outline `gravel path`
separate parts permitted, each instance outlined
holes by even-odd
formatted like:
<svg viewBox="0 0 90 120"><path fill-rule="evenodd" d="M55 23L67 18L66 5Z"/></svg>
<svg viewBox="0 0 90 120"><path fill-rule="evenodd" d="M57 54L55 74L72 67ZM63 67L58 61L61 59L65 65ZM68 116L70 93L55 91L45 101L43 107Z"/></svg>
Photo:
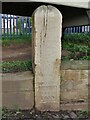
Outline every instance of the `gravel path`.
<svg viewBox="0 0 90 120"><path fill-rule="evenodd" d="M81 119L86 120L90 120L89 113L85 111L66 111L52 112L47 111L49 112L43 112L31 110L32 111L26 110L22 111L10 111L6 113L4 112L2 120L83 120Z"/></svg>

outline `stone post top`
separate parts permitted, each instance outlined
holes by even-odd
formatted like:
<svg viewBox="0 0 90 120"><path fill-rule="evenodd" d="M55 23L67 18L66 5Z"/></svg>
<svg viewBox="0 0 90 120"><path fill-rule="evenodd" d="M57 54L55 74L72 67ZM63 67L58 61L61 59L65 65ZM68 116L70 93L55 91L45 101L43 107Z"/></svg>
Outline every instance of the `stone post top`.
<svg viewBox="0 0 90 120"><path fill-rule="evenodd" d="M80 8L90 9L90 5L88 4L90 4L89 0L79 0L81 1L75 0L1 0L1 2L37 2L47 3L61 5L68 6ZM36 3L36 4L37 4L38 3Z"/></svg>
<svg viewBox="0 0 90 120"><path fill-rule="evenodd" d="M38 12L42 10L46 10L48 7L48 10L53 12L56 13L55 15L56 15L58 14L57 13L61 15L62 16L61 12L55 7L51 5L45 6L47 5L43 5L39 7L33 12L34 15L37 10Z"/></svg>

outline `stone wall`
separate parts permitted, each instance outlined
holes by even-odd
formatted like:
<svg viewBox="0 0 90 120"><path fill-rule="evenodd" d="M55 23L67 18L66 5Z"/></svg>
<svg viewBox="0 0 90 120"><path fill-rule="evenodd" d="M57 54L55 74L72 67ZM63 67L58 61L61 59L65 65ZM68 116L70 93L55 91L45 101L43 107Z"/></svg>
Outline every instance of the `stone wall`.
<svg viewBox="0 0 90 120"><path fill-rule="evenodd" d="M2 75L2 105L8 107L8 108L17 108L17 107L22 109L30 109L33 108L34 105L34 80L33 80L33 75L31 71L16 73L13 74L13 73L4 74ZM61 70L61 92L60 93L61 102L67 103L72 101L87 101L88 98L88 72L90 72L90 70L85 70L85 67L83 67L83 69L74 69L80 65L81 65L81 62L76 64L72 64L71 67L68 65L68 68L67 67L65 67L65 64L67 65L66 63L62 63L62 70ZM84 61L82 62L82 65L84 65L85 66L85 63L88 63ZM75 68L72 68L73 65L76 66ZM83 62L85 62L85 63L83 64ZM86 68L88 64L86 65Z"/></svg>
<svg viewBox="0 0 90 120"><path fill-rule="evenodd" d="M16 108L27 109L31 109L34 105L34 95L33 80L33 74L29 71L27 72L22 72L13 74L15 73L13 73L3 74L2 79L2 105L7 107L10 108L14 108L18 109Z"/></svg>
<svg viewBox="0 0 90 120"><path fill-rule="evenodd" d="M61 81L62 79L61 86L61 99L63 102L78 101L87 101L88 97L88 70L62 70L61 79L62 77Z"/></svg>
<svg viewBox="0 0 90 120"><path fill-rule="evenodd" d="M81 60L83 61L63 61L62 63L61 70L62 68L61 75L61 101L65 102L78 101L87 101L88 99L88 82L89 76L88 78L90 70L89 69L89 61L83 60L85 61Z"/></svg>

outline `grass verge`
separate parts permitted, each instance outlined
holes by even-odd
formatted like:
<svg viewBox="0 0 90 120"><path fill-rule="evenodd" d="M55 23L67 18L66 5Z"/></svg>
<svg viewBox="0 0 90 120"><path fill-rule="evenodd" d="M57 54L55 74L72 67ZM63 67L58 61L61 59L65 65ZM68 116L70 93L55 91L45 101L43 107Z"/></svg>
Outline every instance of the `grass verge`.
<svg viewBox="0 0 90 120"><path fill-rule="evenodd" d="M0 67L2 68L2 72L5 73L12 73L17 72L28 71L32 69L32 64L31 60L27 60L29 61L16 61L4 62L0 63Z"/></svg>
<svg viewBox="0 0 90 120"><path fill-rule="evenodd" d="M2 37L1 41L0 39L0 44L2 41L2 47L6 47L11 45L14 44L12 45L24 44L28 43L26 44L30 43L29 44L31 43L31 39L32 39L31 35L29 36L25 36L11 37Z"/></svg>

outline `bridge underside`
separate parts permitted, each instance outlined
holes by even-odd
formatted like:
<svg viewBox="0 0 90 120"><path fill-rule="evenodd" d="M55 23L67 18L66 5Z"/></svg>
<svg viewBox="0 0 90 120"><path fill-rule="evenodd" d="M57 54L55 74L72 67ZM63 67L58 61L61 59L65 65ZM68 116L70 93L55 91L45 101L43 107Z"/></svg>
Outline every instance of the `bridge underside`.
<svg viewBox="0 0 90 120"><path fill-rule="evenodd" d="M88 25L89 23L87 12L87 10L83 8L70 7L68 6L61 5L49 4L52 5L58 9L59 9L62 14L63 18L63 27L75 26L82 25ZM21 15L22 16L32 16L32 14L36 8L42 5L49 5L48 3L34 2L2 2L2 13L5 14Z"/></svg>

